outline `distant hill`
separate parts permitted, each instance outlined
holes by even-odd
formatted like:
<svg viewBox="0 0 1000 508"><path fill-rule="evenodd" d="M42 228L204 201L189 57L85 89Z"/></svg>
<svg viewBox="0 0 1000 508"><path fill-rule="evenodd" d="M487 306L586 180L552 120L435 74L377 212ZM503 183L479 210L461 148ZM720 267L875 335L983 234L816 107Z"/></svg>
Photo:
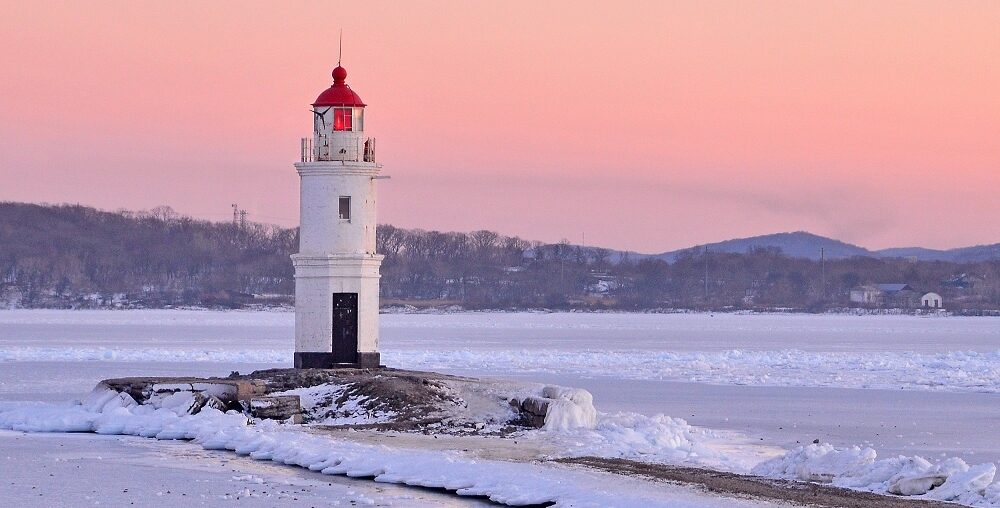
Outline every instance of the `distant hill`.
<svg viewBox="0 0 1000 508"><path fill-rule="evenodd" d="M704 251L706 247L712 252L735 253L746 253L753 249L766 248L779 248L784 255L795 258L818 260L823 250L827 259L845 259L858 256L878 258L913 258L921 261L974 262L996 260L1000 259L1000 243L995 244L942 250L929 249L920 247L891 248L874 251L852 244L806 232L795 232L771 234L745 238L734 239L650 255L637 255L629 253L631 257L656 258L674 262L683 254Z"/></svg>
<svg viewBox="0 0 1000 508"><path fill-rule="evenodd" d="M901 248L889 248L876 251L872 254L878 257L891 258L913 258L932 261L940 261L949 260L951 255L948 251L938 250L919 247L905 247Z"/></svg>
<svg viewBox="0 0 1000 508"><path fill-rule="evenodd" d="M825 255L827 259L843 259L858 256L876 256L873 252L861 247L810 233L799 231L800 232L781 233L729 240L662 253L652 256L670 262L676 261L678 257L686 253L705 251L706 246L710 252L739 253L746 253L753 249L770 248L779 248L784 255L795 258L820 259L821 250L825 249Z"/></svg>
<svg viewBox="0 0 1000 508"><path fill-rule="evenodd" d="M181 216L166 206L146 212L108 212L77 205L46 205L0 202L0 291L5 293L15 286L23 304L41 306L76 305L81 298L107 299L124 293L151 306L209 302L221 292L262 293L290 293L293 279L289 256L297 242L297 231L257 224L240 227L230 223L214 223Z"/></svg>
<svg viewBox="0 0 1000 508"><path fill-rule="evenodd" d="M987 261L1000 259L1000 243L995 244L942 250L936 250L917 247L905 248L894 248L879 250L874 253L879 257L885 258L894 257L915 258L922 261L975 262Z"/></svg>

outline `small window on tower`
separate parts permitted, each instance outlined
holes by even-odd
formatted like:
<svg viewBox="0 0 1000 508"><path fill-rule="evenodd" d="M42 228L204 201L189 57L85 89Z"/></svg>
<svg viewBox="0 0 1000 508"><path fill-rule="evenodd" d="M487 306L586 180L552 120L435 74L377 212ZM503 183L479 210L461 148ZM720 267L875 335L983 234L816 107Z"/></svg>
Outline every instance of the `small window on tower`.
<svg viewBox="0 0 1000 508"><path fill-rule="evenodd" d="M339 220L346 222L350 222L351 218L351 208L350 204L351 200L350 196L341 196L339 199Z"/></svg>
<svg viewBox="0 0 1000 508"><path fill-rule="evenodd" d="M334 120L333 131L352 131L353 117L353 108L334 108Z"/></svg>

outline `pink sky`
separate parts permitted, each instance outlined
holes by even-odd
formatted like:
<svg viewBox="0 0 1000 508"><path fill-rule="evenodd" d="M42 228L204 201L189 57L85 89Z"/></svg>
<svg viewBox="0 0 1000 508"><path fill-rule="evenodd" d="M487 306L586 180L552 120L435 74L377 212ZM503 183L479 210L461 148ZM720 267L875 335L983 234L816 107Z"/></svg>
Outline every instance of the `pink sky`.
<svg viewBox="0 0 1000 508"><path fill-rule="evenodd" d="M379 156L392 180L380 182L380 221L406 227L446 230L492 229L530 239L580 242L652 253L735 237L802 229L874 248L915 245L940 248L1000 242L1000 2L464 2L236 3L4 2L0 42L0 200L81 203L107 209L146 209L163 204L197 217L225 221L234 201L250 211L250 219L293 226L297 221L298 178L294 170L299 138L310 134L309 104L330 82L340 26L345 32L344 60L349 83L368 104L366 131L378 138Z"/></svg>

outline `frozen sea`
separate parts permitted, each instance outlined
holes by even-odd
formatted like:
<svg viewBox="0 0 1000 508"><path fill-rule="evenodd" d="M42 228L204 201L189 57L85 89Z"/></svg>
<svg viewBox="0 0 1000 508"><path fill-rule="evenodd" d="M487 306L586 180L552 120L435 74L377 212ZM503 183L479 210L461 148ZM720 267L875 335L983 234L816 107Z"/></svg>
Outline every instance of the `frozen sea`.
<svg viewBox="0 0 1000 508"><path fill-rule="evenodd" d="M672 415L704 427L737 431L763 443L787 448L816 439L839 446L868 445L883 457L900 454L928 457L958 456L971 463L1000 462L1000 363L1000 318L820 315L518 313L467 313L447 314L383 314L382 318L382 358L387 365L461 374L526 379L586 388L593 393L598 410ZM0 400L62 401L83 396L99 379L131 375L226 375L231 372L290 365L293 336L293 314L284 312L170 310L108 311L0 310Z"/></svg>

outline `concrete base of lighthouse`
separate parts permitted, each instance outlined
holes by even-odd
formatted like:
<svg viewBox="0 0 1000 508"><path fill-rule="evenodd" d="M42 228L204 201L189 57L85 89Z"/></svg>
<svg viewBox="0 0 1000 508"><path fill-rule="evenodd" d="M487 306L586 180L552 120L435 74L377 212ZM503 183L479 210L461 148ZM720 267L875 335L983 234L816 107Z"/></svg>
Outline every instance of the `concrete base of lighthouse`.
<svg viewBox="0 0 1000 508"><path fill-rule="evenodd" d="M295 368L380 367L380 355L378 351L379 269L383 256L363 254L334 254L312 255L297 254L292 256L295 273L296 306L295 311L295 343L294 364Z"/></svg>
<svg viewBox="0 0 1000 508"><path fill-rule="evenodd" d="M294 355L294 368L299 369L304 369L317 368L321 369L342 368L379 368L386 367L380 363L380 352L358 352L357 361L353 363L340 363L333 353L303 352L296 352Z"/></svg>

